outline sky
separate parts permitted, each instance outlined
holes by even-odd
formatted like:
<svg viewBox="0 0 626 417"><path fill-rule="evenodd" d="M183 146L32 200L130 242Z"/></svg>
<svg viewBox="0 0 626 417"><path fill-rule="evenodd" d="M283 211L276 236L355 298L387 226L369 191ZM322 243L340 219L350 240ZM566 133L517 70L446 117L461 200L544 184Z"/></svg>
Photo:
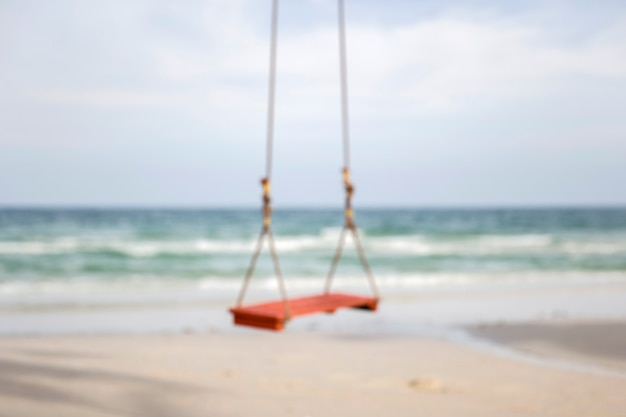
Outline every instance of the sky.
<svg viewBox="0 0 626 417"><path fill-rule="evenodd" d="M626 205L626 2L567 0L497 2L482 0L345 0L350 103L351 157L356 206L372 207L575 206ZM0 0L0 206L67 206L254 207L260 204L260 179L264 173L271 0L149 0L90 2L75 0ZM280 3L273 188L275 207L340 207L343 201L337 11L335 0L289 0Z"/></svg>

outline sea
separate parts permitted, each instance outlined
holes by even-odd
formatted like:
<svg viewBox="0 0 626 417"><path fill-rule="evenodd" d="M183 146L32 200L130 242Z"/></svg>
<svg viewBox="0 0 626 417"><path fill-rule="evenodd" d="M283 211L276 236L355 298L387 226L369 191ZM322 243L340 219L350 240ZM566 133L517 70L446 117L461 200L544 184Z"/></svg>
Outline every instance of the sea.
<svg viewBox="0 0 626 417"><path fill-rule="evenodd" d="M159 291L234 294L240 288L261 228L261 212L257 209L72 209L0 208L0 302L48 294L76 295L132 291L136 293ZM366 254L381 292L404 292L451 288L461 290L479 285L590 283L626 280L626 208L482 209L394 209L357 209L356 219ZM343 223L342 210L276 209L273 218L273 229L280 262L288 291L293 293L321 290L335 250ZM336 288L369 288L352 241L348 240L334 283ZM252 280L253 288L276 289L275 273L266 247L260 258Z"/></svg>

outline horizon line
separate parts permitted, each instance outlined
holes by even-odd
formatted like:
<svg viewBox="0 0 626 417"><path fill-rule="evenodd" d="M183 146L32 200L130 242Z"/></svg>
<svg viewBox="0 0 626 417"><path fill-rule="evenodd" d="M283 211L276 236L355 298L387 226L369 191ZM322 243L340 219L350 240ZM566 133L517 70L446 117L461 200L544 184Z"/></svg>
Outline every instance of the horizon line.
<svg viewBox="0 0 626 417"><path fill-rule="evenodd" d="M138 210L205 210L209 211L228 210L261 210L260 206L252 205L190 204L186 205L176 204L91 204L0 204L0 210L127 210L131 211ZM556 209L626 209L626 203L582 204L570 203L556 204L538 204L468 204L464 205L458 204L436 204L410 205L406 204L372 205L356 205L355 208L359 210L488 210L511 209L525 210ZM273 207L274 211L293 210L301 211L330 210L343 211L343 206L320 205L287 205Z"/></svg>

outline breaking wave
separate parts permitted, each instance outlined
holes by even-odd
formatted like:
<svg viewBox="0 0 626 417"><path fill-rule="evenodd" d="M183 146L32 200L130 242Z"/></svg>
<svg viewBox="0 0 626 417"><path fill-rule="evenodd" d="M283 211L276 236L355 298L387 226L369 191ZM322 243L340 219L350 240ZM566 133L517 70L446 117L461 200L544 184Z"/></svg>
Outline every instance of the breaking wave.
<svg viewBox="0 0 626 417"><path fill-rule="evenodd" d="M626 240L608 240L570 239L556 238L550 235L529 234L527 235L495 235L461 236L456 238L421 235L395 236L364 236L362 240L365 247L370 253L385 255L391 254L421 256L447 255L482 255L547 253L569 255L609 254L626 254ZM67 237L50 240L20 241L0 241L0 255L44 255L94 253L103 252L120 254L131 257L153 257L162 255L249 254L254 250L256 239L198 239L174 241L150 240L83 239ZM276 246L279 251L285 253L303 253L311 251L332 251L338 243L339 231L325 230L318 235L276 236ZM352 238L348 235L348 243Z"/></svg>

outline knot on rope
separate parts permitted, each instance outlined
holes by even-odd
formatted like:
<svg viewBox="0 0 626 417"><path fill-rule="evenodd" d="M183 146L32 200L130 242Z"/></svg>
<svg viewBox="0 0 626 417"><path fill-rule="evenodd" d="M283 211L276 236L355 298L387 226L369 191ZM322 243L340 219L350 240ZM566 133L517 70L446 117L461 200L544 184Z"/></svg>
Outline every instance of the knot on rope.
<svg viewBox="0 0 626 417"><path fill-rule="evenodd" d="M263 210L262 208L263 214L263 226L265 230L269 229L271 222L271 213L272 215L271 200L270 194L271 188L269 178L266 177L261 180L263 191Z"/></svg>
<svg viewBox="0 0 626 417"><path fill-rule="evenodd" d="M347 195L351 198L354 192L354 187L350 180L350 172L349 168L344 168L343 171L343 179L344 185Z"/></svg>
<svg viewBox="0 0 626 417"><path fill-rule="evenodd" d="M351 202L354 192L354 187L350 179L350 171L347 167L343 169L343 180L346 193L345 211L346 227L350 228L354 228L355 226L353 218L354 214L351 206Z"/></svg>

